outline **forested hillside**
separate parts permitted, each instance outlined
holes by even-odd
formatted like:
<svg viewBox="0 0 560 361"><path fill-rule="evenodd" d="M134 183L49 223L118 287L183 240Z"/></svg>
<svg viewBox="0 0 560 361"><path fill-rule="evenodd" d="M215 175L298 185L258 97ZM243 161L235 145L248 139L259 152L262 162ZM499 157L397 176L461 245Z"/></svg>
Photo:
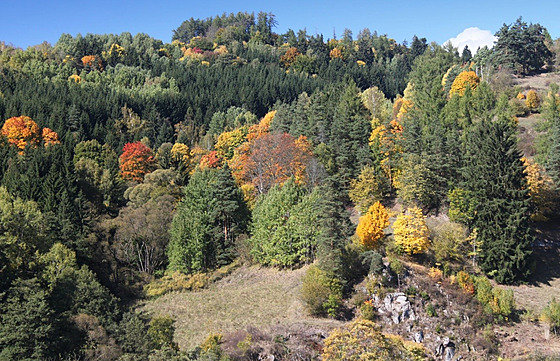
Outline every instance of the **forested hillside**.
<svg viewBox="0 0 560 361"><path fill-rule="evenodd" d="M269 351L278 360L356 360L368 351L371 359L420 360L440 356L421 342L409 342L370 322L377 319L375 302L408 286L406 295L425 299L428 316L440 313L411 282L414 267L423 267L435 283L452 289L469 309L468 332L520 321L511 292L497 284L518 285L533 276L544 253L535 251L541 229L555 229L558 220L560 176L560 98L558 85L550 82L545 89L514 86L514 79L556 71L560 46L540 24L527 24L520 19L499 29L495 47L458 51L449 44L443 46L415 36L408 44L363 28L356 37L347 29L339 40L309 34L304 30L276 34L274 14L232 14L185 21L173 31L173 42L165 43L146 34L62 35L55 45L45 43L22 50L0 42L0 360L252 360L261 357L249 335L235 343L216 332L194 349L179 349L188 342L174 337L175 321L170 315L141 312L138 305L170 292L196 292L251 264L284 270L307 268L296 298L304 300L309 317L352 321L323 340L299 335L310 352L297 352L286 339L281 352ZM554 335L560 328L560 304L551 297L551 303L536 316ZM491 342L462 355L464 360L501 355ZM450 340L471 350L469 335L458 335ZM532 138L523 133L530 123Z"/></svg>

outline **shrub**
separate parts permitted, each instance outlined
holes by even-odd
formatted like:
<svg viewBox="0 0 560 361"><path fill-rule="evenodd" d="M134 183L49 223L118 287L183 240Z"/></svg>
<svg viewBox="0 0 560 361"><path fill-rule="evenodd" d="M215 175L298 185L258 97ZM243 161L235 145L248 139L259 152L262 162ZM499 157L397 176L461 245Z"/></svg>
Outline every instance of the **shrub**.
<svg viewBox="0 0 560 361"><path fill-rule="evenodd" d="M513 290L509 289L493 288L486 276L474 277L474 282L476 297L480 303L484 306L487 313L497 316L501 319L505 318L506 319L511 316L515 309L515 304ZM470 280L473 280L472 276Z"/></svg>
<svg viewBox="0 0 560 361"><path fill-rule="evenodd" d="M437 317L438 315L436 310L433 304L432 303L428 303L425 308L426 312L426 314L430 317Z"/></svg>
<svg viewBox="0 0 560 361"><path fill-rule="evenodd" d="M440 281L443 277L443 273L440 269L435 267L431 267L428 273L428 274L432 279Z"/></svg>
<svg viewBox="0 0 560 361"><path fill-rule="evenodd" d="M372 321L374 320L376 315L375 310L375 308L372 302L372 300L368 300L368 301L363 302L360 307L360 314L362 318L368 320Z"/></svg>
<svg viewBox="0 0 560 361"><path fill-rule="evenodd" d="M472 278L467 272L463 271L459 271L457 274L457 282L460 287L466 292L472 295L475 293L475 290Z"/></svg>
<svg viewBox="0 0 560 361"><path fill-rule="evenodd" d="M507 320L511 315L515 309L515 305L514 296L513 290L510 289L494 288L492 292L493 294L493 299L490 304L492 308L492 312L496 315Z"/></svg>
<svg viewBox="0 0 560 361"><path fill-rule="evenodd" d="M560 331L560 302L557 302L554 297L549 304L543 310L540 316L540 320L545 323L549 325L550 329L556 334Z"/></svg>
<svg viewBox="0 0 560 361"><path fill-rule="evenodd" d="M158 297L167 293L177 291L197 290L208 287L212 283L228 275L240 265L237 261L220 268L211 273L198 273L191 275L187 275L179 271L167 274L161 278L153 281L144 286L144 292L147 297Z"/></svg>
<svg viewBox="0 0 560 361"><path fill-rule="evenodd" d="M167 316L158 316L160 317L155 317L150 321L148 330L147 332L153 344L156 349L160 349L163 347L168 347L178 349L177 345L173 342L173 338L175 329L174 325L174 321L171 317Z"/></svg>
<svg viewBox="0 0 560 361"><path fill-rule="evenodd" d="M416 346L414 349L407 347L401 337L393 335L388 335L382 334L377 326L373 322L363 319L359 319L347 325L343 329L334 329L324 341L324 347L322 351L322 359L325 361L344 361L377 360L400 360L413 361L418 360L418 354L420 351Z"/></svg>
<svg viewBox="0 0 560 361"><path fill-rule="evenodd" d="M311 265L303 277L302 292L302 297L306 304L310 313L314 315L336 317L342 302L342 284L339 279L327 273L315 265Z"/></svg>
<svg viewBox="0 0 560 361"><path fill-rule="evenodd" d="M540 99L536 91L532 89L528 91L525 102L526 107L531 111L533 111L537 110L540 105Z"/></svg>
<svg viewBox="0 0 560 361"><path fill-rule="evenodd" d="M488 278L482 276L475 279L476 296L479 301L483 304L489 304L493 299L493 295L492 291L493 289Z"/></svg>

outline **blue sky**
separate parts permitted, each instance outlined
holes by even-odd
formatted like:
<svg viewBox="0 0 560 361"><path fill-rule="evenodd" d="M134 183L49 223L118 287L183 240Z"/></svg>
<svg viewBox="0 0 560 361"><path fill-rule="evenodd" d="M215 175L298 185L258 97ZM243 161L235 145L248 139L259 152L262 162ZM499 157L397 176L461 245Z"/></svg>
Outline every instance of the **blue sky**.
<svg viewBox="0 0 560 361"><path fill-rule="evenodd" d="M380 34L386 34L399 42L410 41L415 34L441 44L470 27L475 27L495 33L503 23L511 24L521 15L526 22L540 23L548 29L553 38L560 38L560 0L533 1L503 0L479 0L457 1L450 0L350 1L323 0L319 1L292 0L274 1L201 0L197 1L162 0L158 1L128 0L0 0L0 13L4 16L0 29L0 40L24 48L47 41L54 45L62 33L74 35L78 33L119 33L127 31L133 34L144 32L167 43L171 40L172 30L178 27L182 21L191 18L204 18L227 12L247 11L252 12L265 11L274 13L278 22L276 32L283 33L289 28L296 30L306 28L309 34L321 33L327 38L331 38L334 30L339 37L345 28L351 29L356 37L360 29L367 28Z"/></svg>

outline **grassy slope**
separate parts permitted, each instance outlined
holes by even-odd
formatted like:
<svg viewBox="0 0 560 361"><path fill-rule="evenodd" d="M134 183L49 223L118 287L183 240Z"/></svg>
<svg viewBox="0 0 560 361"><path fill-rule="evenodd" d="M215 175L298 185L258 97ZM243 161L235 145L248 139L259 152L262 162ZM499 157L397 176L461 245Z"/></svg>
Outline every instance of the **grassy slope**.
<svg viewBox="0 0 560 361"><path fill-rule="evenodd" d="M207 289L197 292L172 293L145 304L138 310L159 315L170 315L176 319L176 341L182 349L188 349L199 344L211 333L219 332L224 334L238 330L243 330L250 326L262 329L279 324L286 326L301 324L329 329L343 324L337 321L316 319L309 317L306 312L303 303L299 298L301 283L301 278L307 269L306 267L293 271L280 271L272 269L253 267L242 267Z"/></svg>

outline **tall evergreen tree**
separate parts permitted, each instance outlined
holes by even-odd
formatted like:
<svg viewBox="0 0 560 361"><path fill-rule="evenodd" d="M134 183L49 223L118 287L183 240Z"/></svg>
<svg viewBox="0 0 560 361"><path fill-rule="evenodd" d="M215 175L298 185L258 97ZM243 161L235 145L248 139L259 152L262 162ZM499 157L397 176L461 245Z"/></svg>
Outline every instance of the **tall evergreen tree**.
<svg viewBox="0 0 560 361"><path fill-rule="evenodd" d="M503 122L489 122L483 121L476 124L466 137L466 151L463 172L464 188L472 194L475 199L476 208L474 214L473 225L478 231L478 237L481 242L480 257L480 267L499 283L511 283L527 277L529 270L529 260L533 239L529 223L529 198L521 155L517 147L514 130L510 125Z"/></svg>

